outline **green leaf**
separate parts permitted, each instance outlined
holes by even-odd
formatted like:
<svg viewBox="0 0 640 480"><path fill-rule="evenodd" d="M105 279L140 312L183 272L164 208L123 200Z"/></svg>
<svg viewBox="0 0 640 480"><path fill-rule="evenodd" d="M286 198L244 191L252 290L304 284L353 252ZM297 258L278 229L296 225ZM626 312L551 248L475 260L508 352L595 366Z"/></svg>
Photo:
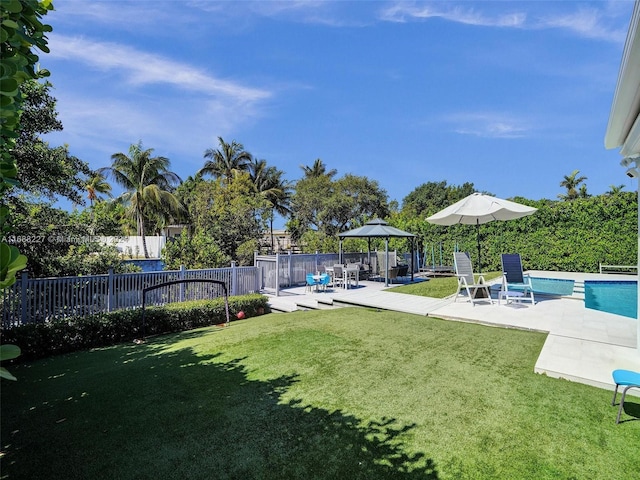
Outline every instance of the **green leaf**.
<svg viewBox="0 0 640 480"><path fill-rule="evenodd" d="M18 346L11 344L6 344L4 345L0 345L0 361L8 360L16 358L21 354L21 350Z"/></svg>
<svg viewBox="0 0 640 480"><path fill-rule="evenodd" d="M0 345L0 361L9 360L16 358L21 354L21 350L18 346L10 344ZM18 379L12 375L9 371L2 367L0 367L0 378L16 381Z"/></svg>
<svg viewBox="0 0 640 480"><path fill-rule="evenodd" d="M3 26L1 29L0 27L0 42L3 43L7 41L10 35Z"/></svg>
<svg viewBox="0 0 640 480"><path fill-rule="evenodd" d="M16 163L12 161L8 161L2 160L4 161L0 161L0 176L5 177L15 178L18 174Z"/></svg>
<svg viewBox="0 0 640 480"><path fill-rule="evenodd" d="M14 20L8 19L6 19L2 21L2 25L13 29L18 29L19 27L18 22L17 24Z"/></svg>
<svg viewBox="0 0 640 480"><path fill-rule="evenodd" d="M26 267L27 261L27 257L21 254L16 246L10 246L5 243L0 243L0 289L1 289L11 286L16 280L16 273Z"/></svg>
<svg viewBox="0 0 640 480"><path fill-rule="evenodd" d="M0 378L3 378L8 380L17 381L17 378L14 376L7 370L3 367L0 367Z"/></svg>
<svg viewBox="0 0 640 480"><path fill-rule="evenodd" d="M17 13L22 11L22 7L21 3L17 0L4 0L0 1L0 6L7 11L13 13Z"/></svg>

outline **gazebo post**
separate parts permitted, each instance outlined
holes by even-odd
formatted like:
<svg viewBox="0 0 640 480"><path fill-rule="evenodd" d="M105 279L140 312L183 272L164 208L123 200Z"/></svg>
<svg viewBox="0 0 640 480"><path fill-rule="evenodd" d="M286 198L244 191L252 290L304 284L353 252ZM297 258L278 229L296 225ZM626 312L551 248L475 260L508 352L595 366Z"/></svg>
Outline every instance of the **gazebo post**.
<svg viewBox="0 0 640 480"><path fill-rule="evenodd" d="M388 283L389 265L389 253L388 249L389 237L385 237L385 287L388 287Z"/></svg>
<svg viewBox="0 0 640 480"><path fill-rule="evenodd" d="M414 238L416 237L410 237L411 239L411 280L413 283L414 277L414 266L415 248L415 243Z"/></svg>

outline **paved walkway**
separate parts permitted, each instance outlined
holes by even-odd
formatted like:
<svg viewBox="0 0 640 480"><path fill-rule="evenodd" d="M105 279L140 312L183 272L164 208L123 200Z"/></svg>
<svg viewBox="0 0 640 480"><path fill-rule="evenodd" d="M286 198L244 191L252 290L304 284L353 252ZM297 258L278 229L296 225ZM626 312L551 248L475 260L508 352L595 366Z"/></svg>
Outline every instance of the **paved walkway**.
<svg viewBox="0 0 640 480"><path fill-rule="evenodd" d="M583 299L536 296L537 303L533 306L528 303L492 304L485 302L472 305L462 297L455 303L452 298L438 299L395 293L380 282L361 282L359 288L309 293L302 287L288 290L283 296L270 298L270 302L307 303L311 309L319 303L325 305L348 304L397 311L446 319L474 322L489 325L549 332L535 367L535 372L603 388L613 389L611 371L618 368L640 371L640 351L637 347L638 320L622 316L585 308ZM637 280L637 276L586 274L532 271L531 275L537 277L573 279L580 281L587 279L627 279Z"/></svg>

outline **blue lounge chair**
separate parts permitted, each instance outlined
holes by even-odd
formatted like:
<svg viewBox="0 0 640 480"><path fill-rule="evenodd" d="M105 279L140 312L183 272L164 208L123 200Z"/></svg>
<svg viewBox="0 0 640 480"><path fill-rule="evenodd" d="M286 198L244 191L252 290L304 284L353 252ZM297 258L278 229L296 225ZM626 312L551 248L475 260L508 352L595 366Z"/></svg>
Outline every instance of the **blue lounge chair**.
<svg viewBox="0 0 640 480"><path fill-rule="evenodd" d="M511 295L520 301L525 300L535 304L534 293L530 275L524 274L520 254L515 254L502 254L501 258L503 275L502 288L499 298L509 298L511 292L522 292L522 295Z"/></svg>
<svg viewBox="0 0 640 480"><path fill-rule="evenodd" d="M614 407L619 385L626 387L623 389L619 408L616 420L616 424L619 423L621 414L624 409L624 401L627 391L631 388L640 388L640 373L627 370L623 370L619 369L612 372L613 379L615 384L614 396L613 397L612 404Z"/></svg>

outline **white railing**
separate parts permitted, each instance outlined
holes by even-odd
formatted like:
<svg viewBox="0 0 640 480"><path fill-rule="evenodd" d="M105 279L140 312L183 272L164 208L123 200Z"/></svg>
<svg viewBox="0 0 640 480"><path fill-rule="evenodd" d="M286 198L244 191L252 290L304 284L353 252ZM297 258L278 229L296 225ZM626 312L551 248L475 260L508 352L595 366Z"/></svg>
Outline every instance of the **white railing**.
<svg viewBox="0 0 640 480"><path fill-rule="evenodd" d="M11 287L2 291L2 328L8 328L27 323L38 323L77 316L82 316L121 309L134 308L142 305L142 290L147 287L170 281L186 279L209 279L223 281L230 296L254 293L261 290L257 267L237 267L233 263L231 267L215 269L167 271L115 274L49 278L30 278L23 272L19 280ZM160 290L148 304L161 304L221 296L221 292L211 290L211 285L193 283L188 285L176 285Z"/></svg>
<svg viewBox="0 0 640 480"><path fill-rule="evenodd" d="M638 274L638 265L613 265L599 264L599 271L601 274L605 273L628 274Z"/></svg>

